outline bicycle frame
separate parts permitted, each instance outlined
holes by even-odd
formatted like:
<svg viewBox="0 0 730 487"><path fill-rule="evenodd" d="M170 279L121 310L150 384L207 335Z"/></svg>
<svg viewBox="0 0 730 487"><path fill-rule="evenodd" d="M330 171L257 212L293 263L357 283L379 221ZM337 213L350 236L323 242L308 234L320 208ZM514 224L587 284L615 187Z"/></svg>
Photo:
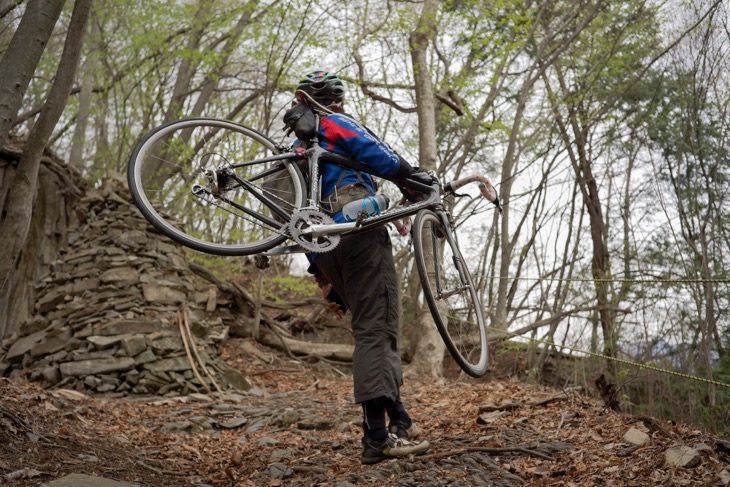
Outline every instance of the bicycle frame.
<svg viewBox="0 0 730 487"><path fill-rule="evenodd" d="M380 178L392 181L427 195L425 199L404 207L391 209L377 215L352 222L313 225L307 229L305 233L311 233L313 237L336 234L346 235L363 231L392 222L399 219L417 214L422 209L443 210L440 185L426 185L409 179L405 180L387 176L375 175ZM315 143L311 148L306 150L306 156L298 152L289 152L269 157L232 165L232 169L261 163L300 159L306 157L309 177L307 206L300 209L308 209L321 210L318 203L320 190L319 182L320 166L321 161L331 162L345 168L367 173L373 174L368 166L353 159L328 151ZM269 255L298 252L304 252L298 245L274 248L264 253ZM277 212L283 211L276 202L269 198L265 194L255 193L256 197ZM231 175L237 182L245 187L249 186L245 181L238 178L235 173ZM263 177L276 169L272 169L261 174L257 177Z"/></svg>

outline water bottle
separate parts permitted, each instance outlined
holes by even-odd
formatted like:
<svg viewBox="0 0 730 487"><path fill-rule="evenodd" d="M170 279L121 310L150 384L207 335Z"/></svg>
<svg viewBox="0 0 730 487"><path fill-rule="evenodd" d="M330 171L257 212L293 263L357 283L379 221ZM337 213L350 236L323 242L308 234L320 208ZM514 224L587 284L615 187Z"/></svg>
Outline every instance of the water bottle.
<svg viewBox="0 0 730 487"><path fill-rule="evenodd" d="M373 196L367 196L359 200L356 200L346 204L342 209L342 214L346 221L350 222L358 220L358 216L361 212L365 213L368 217L377 215L388 207L388 198L381 194L377 194Z"/></svg>

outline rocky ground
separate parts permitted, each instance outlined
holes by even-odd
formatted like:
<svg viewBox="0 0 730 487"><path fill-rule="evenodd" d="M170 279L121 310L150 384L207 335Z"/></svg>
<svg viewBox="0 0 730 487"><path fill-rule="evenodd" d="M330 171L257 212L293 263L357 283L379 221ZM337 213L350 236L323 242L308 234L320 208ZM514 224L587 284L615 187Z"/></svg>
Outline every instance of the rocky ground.
<svg viewBox="0 0 730 487"><path fill-rule="evenodd" d="M409 381L403 391L406 404L424 427L433 447L423 456L369 466L360 465L359 410L353 403L351 375L324 363L303 363L262 348L249 341L231 340L222 354L226 361L245 374L255 386L245 394L227 394L222 400L199 394L175 397L130 396L113 398L64 389L45 389L5 378L0 380L0 485L60 485L59 479L77 474L126 482L118 485L162 486L307 485L341 486L354 485L563 485L567 486L616 485L728 485L730 481L730 442L687 426L622 415L604 407L601 401L577 390L561 391L504 380L478 382L466 377L441 383Z"/></svg>

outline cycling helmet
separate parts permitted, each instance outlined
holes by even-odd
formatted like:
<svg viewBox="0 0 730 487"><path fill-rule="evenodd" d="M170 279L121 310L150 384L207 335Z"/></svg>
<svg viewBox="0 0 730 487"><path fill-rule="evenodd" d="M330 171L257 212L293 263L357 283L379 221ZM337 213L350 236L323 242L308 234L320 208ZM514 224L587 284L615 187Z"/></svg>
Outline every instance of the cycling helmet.
<svg viewBox="0 0 730 487"><path fill-rule="evenodd" d="M315 71L306 75L299 81L296 91L297 97L306 99L309 98L326 107L333 105L341 105L345 97L345 88L341 79L334 73L323 71Z"/></svg>

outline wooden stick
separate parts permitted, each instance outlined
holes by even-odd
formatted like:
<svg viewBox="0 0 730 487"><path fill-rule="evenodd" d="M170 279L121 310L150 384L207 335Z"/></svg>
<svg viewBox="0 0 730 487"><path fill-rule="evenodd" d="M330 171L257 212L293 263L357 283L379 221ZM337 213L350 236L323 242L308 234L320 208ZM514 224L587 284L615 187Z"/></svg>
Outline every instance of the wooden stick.
<svg viewBox="0 0 730 487"><path fill-rule="evenodd" d="M204 362L201 358L199 354L193 338L189 323L188 318L187 308L183 304L183 321L188 334L188 338L190 341L193 352L201 368L206 375L208 377L218 393L221 399L223 399L223 393L218 384L212 375L208 370Z"/></svg>
<svg viewBox="0 0 730 487"><path fill-rule="evenodd" d="M187 357L191 366L191 368L195 376L199 381L208 393L212 395L212 392L204 380L203 380L198 371L190 351L190 347L188 343L186 335L184 331L180 312L178 309L177 314L177 319L181 336L183 342ZM183 304L183 310L185 309Z"/></svg>

